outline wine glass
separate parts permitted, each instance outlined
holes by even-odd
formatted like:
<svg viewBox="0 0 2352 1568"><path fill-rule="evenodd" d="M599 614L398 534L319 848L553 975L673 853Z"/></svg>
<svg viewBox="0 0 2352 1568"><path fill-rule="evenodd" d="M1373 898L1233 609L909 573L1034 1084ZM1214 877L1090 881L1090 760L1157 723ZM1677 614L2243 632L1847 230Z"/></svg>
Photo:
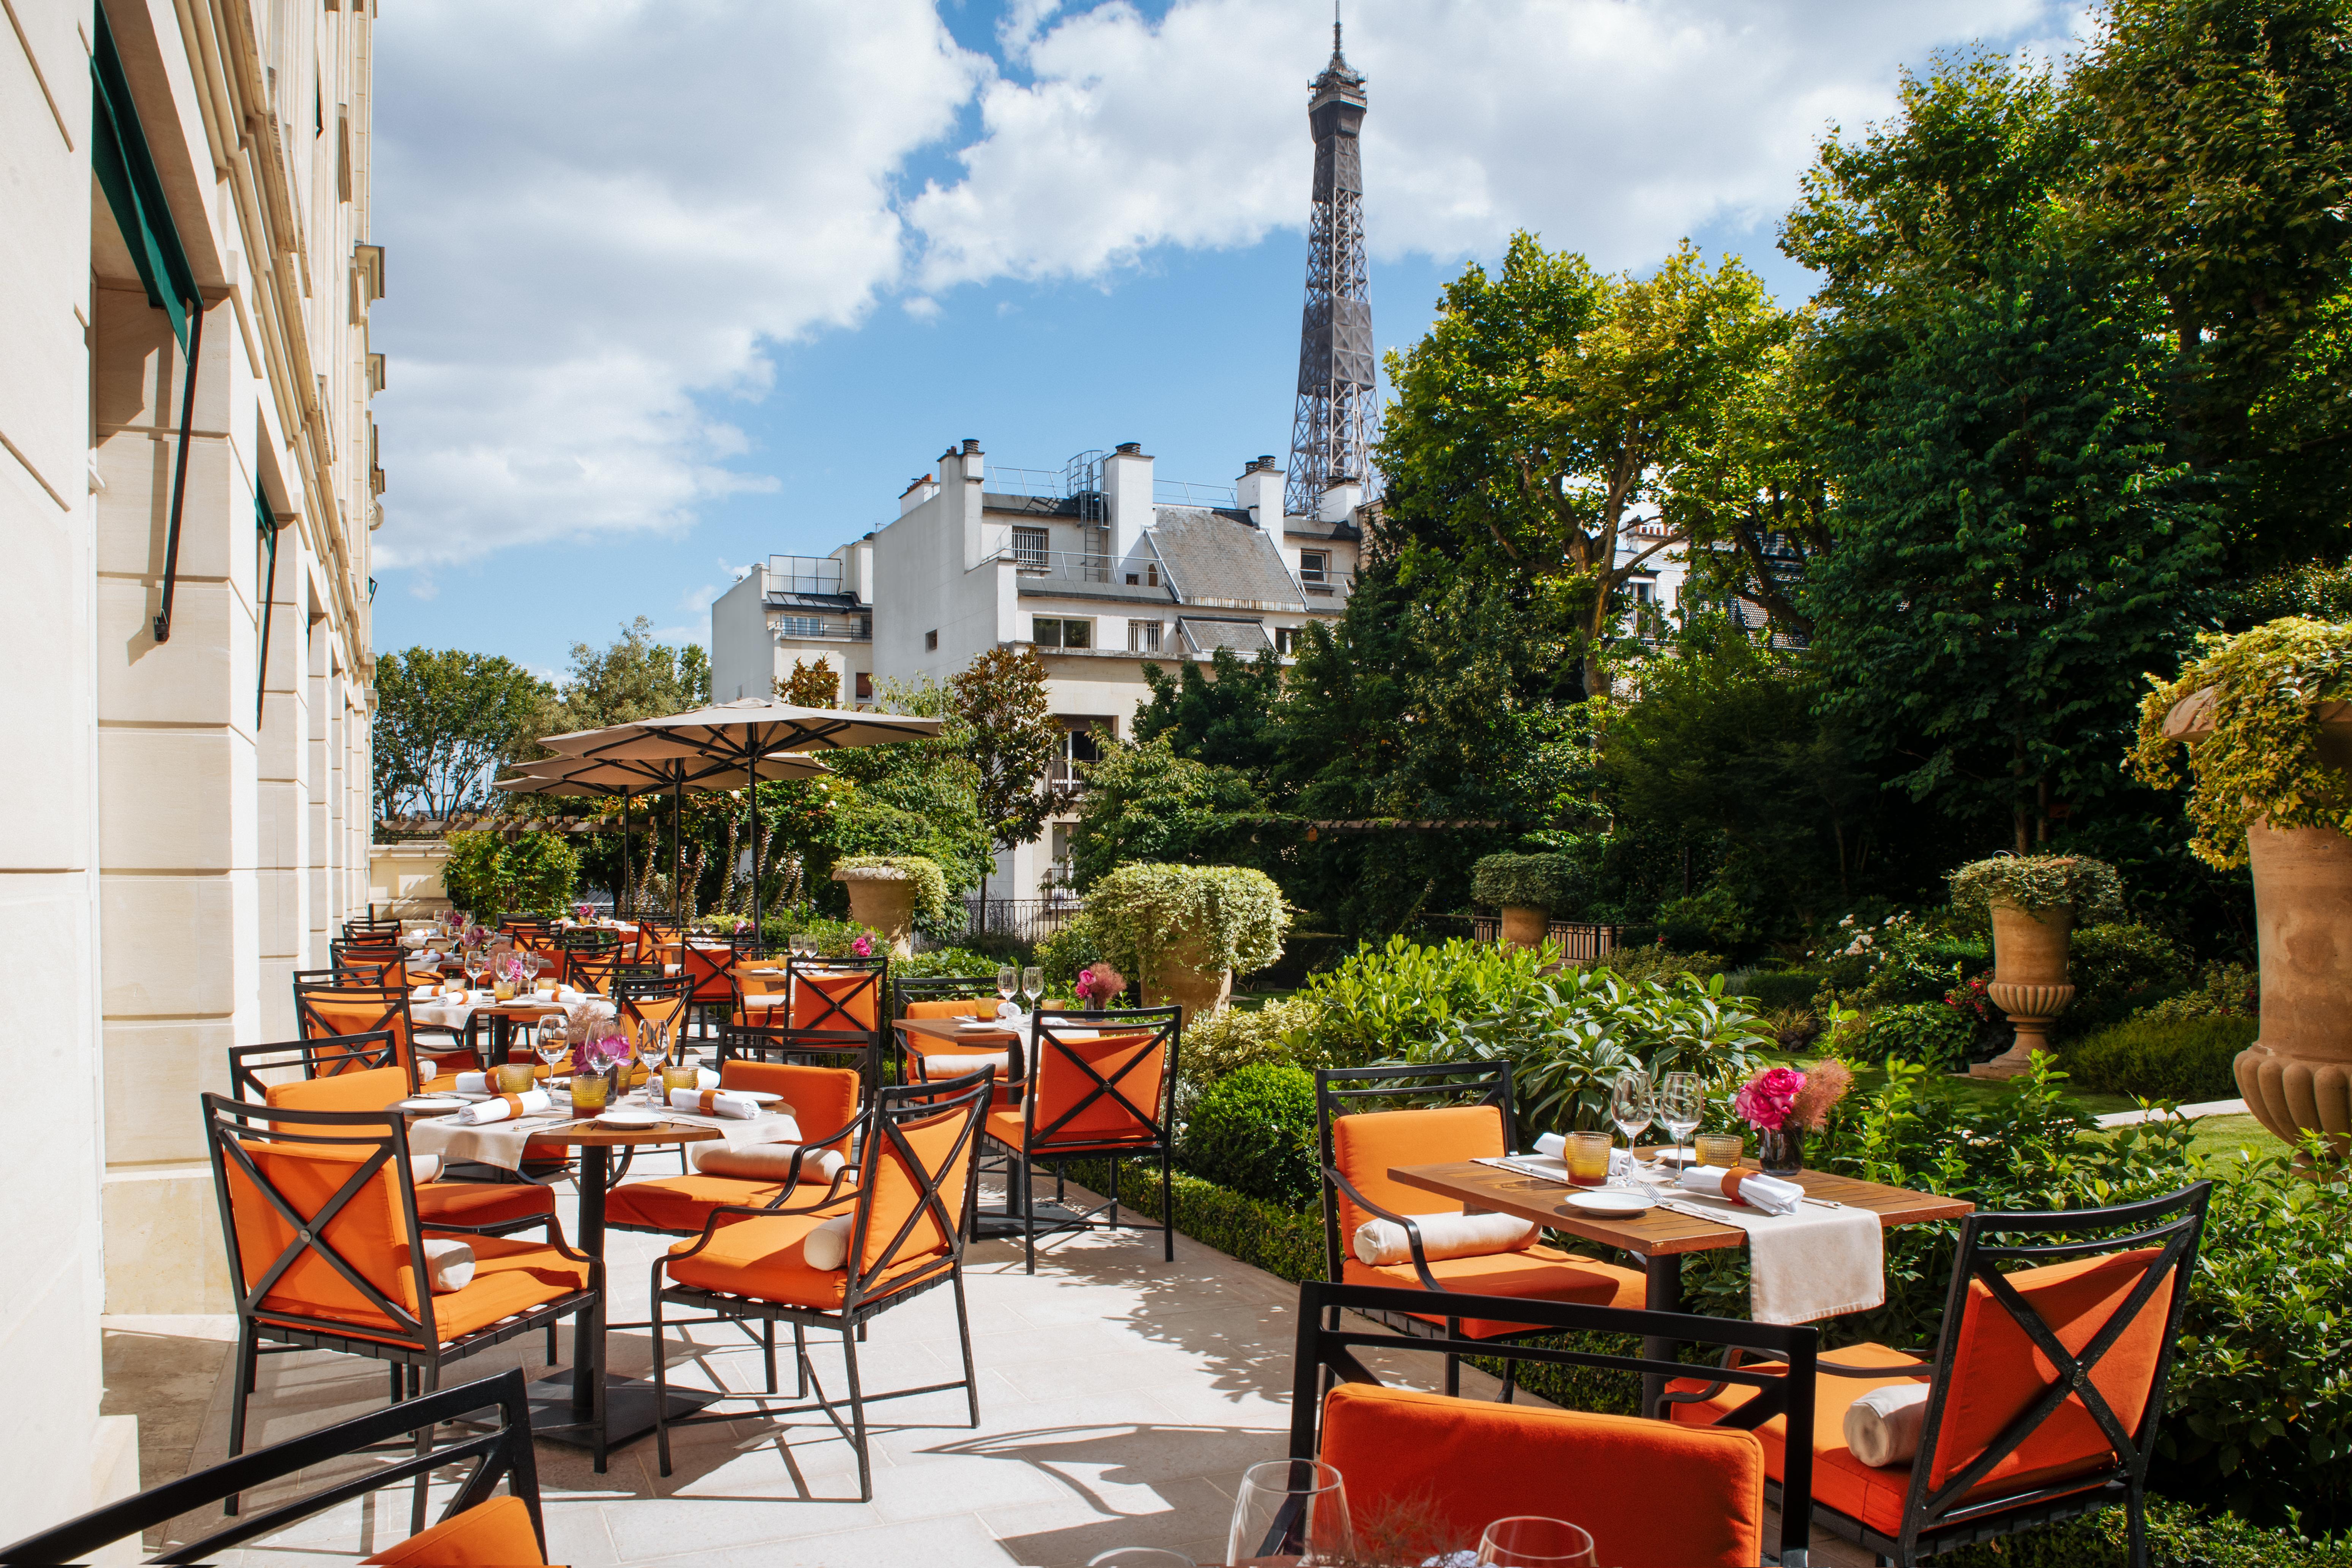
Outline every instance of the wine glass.
<svg viewBox="0 0 2352 1568"><path fill-rule="evenodd" d="M551 1082L554 1071L569 1056L568 1018L562 1012L541 1016L533 1025L533 1047L541 1061L551 1069Z"/></svg>
<svg viewBox="0 0 2352 1568"><path fill-rule="evenodd" d="M1033 1007L1042 1006L1044 998L1044 980L1042 966L1030 966L1024 969L1021 984L1022 992L1029 1000Z"/></svg>
<svg viewBox="0 0 2352 1568"><path fill-rule="evenodd" d="M1286 1459L1259 1463L1245 1471L1235 1497L1225 1562L1234 1568L1276 1561L1307 1568L1348 1561L1354 1550L1344 1483L1337 1468L1317 1460Z"/></svg>
<svg viewBox="0 0 2352 1568"><path fill-rule="evenodd" d="M1626 1138L1629 1160L1641 1134L1649 1128L1655 1117L1656 1110L1652 1083L1647 1073L1638 1069L1626 1069L1619 1074L1612 1088L1611 1110L1612 1121Z"/></svg>
<svg viewBox="0 0 2352 1568"><path fill-rule="evenodd" d="M1569 1521L1540 1516L1512 1516L1492 1521L1484 1530L1476 1554L1476 1563L1502 1568L1597 1568L1598 1560L1591 1535Z"/></svg>
<svg viewBox="0 0 2352 1568"><path fill-rule="evenodd" d="M1701 1082L1697 1073L1672 1071L1664 1076L1657 1100L1657 1119L1673 1137L1679 1152L1703 1119L1704 1102ZM1684 1163L1678 1151L1675 1156L1678 1168Z"/></svg>
<svg viewBox="0 0 2352 1568"><path fill-rule="evenodd" d="M635 1046L638 1064L647 1074L646 1095L648 1105L660 1106L667 1099L661 1081L662 1069L667 1065L667 1047L661 1031L653 1026L641 1021L637 1026Z"/></svg>

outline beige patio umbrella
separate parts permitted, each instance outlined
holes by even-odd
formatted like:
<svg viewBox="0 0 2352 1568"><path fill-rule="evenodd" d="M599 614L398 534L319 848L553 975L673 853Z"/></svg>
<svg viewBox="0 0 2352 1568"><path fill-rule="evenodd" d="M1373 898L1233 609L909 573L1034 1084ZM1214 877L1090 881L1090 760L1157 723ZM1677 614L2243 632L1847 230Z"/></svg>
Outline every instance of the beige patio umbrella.
<svg viewBox="0 0 2352 1568"><path fill-rule="evenodd" d="M888 743L936 737L944 721L929 718L806 708L773 700L754 698L711 705L682 713L604 729L542 738L541 744L552 751L593 761L631 763L675 759L699 759L708 764L762 765L776 752L798 752ZM753 877L753 930L758 931L761 915L758 879Z"/></svg>
<svg viewBox="0 0 2352 1568"><path fill-rule="evenodd" d="M504 792L565 797L621 797L624 801L624 887L631 882L628 861L629 836L625 825L626 801L637 793L657 794L666 786L672 791L675 809L687 787L714 791L740 789L754 782L824 776L828 771L817 759L783 752L760 757L752 767L693 756L600 761L561 755L520 764L514 776L496 782L494 787ZM683 915L679 879L683 853L673 817L673 921Z"/></svg>

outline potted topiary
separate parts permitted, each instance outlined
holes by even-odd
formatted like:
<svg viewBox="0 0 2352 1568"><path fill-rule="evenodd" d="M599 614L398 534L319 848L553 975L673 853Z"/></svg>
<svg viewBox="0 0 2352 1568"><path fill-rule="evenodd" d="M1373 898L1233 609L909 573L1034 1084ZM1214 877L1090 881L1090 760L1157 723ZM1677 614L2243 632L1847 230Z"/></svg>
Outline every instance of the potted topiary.
<svg viewBox="0 0 2352 1568"><path fill-rule="evenodd" d="M2293 1143L2311 1131L2329 1135L2340 1154L2352 1143L2352 626L2290 616L2238 635L2202 638L2200 657L2145 699L2133 767L2147 783L2168 789L2179 783L2179 749L2189 747L2191 851L2218 868L2252 864L2260 957L2261 1034L2234 1062L2235 1079L2251 1111L2271 1132Z"/></svg>
<svg viewBox="0 0 2352 1568"><path fill-rule="evenodd" d="M1547 941L1549 921L1580 907L1585 892L1583 871L1567 856L1556 854L1496 854L1482 858L1472 868L1473 896L1477 903L1500 910L1500 939L1507 945L1533 948Z"/></svg>
<svg viewBox="0 0 2352 1568"><path fill-rule="evenodd" d="M2015 1043L2001 1056L1970 1069L1971 1076L2000 1080L2029 1072L2034 1054L2046 1047L2046 1030L2075 994L2067 971L2071 931L2077 920L2087 922L2120 910L2121 886L2115 871L2102 861L2076 855L2003 855L1961 866L1948 879L1954 906L1988 914L1993 932L1994 977L1987 994L2016 1028Z"/></svg>
<svg viewBox="0 0 2352 1568"><path fill-rule="evenodd" d="M851 920L883 934L893 956L907 957L912 954L912 925L917 917L936 921L944 911L947 900L946 877L936 862L925 857L858 856L837 861L831 877L845 885L849 897Z"/></svg>
<svg viewBox="0 0 2352 1568"><path fill-rule="evenodd" d="M1177 1004L1187 1020L1225 1004L1235 974L1261 969L1279 957L1289 918L1278 887L1262 872L1243 868L1146 864L1118 866L1087 894L1085 910L1104 958L1138 978L1146 1005Z"/></svg>

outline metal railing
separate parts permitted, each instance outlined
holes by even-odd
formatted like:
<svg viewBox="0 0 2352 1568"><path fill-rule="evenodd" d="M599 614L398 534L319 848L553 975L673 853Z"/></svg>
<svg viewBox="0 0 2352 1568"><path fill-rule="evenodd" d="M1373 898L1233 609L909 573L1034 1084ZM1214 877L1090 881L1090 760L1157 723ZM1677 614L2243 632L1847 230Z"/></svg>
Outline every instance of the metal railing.
<svg viewBox="0 0 2352 1568"><path fill-rule="evenodd" d="M844 616L798 615L772 615L770 618L770 629L776 637L792 639L865 642L872 640L872 618L870 615Z"/></svg>
<svg viewBox="0 0 2352 1568"><path fill-rule="evenodd" d="M1113 561L1107 552L1041 550L1020 548L1010 538L1000 547L996 559L1013 563L1022 577L1080 583L1109 584L1115 580ZM1139 581L1144 574L1139 568L1137 574Z"/></svg>
<svg viewBox="0 0 2352 1568"><path fill-rule="evenodd" d="M1155 504L1231 509L1237 505L1237 488L1231 485L1207 485L1181 480L1155 479L1153 482L1153 498Z"/></svg>
<svg viewBox="0 0 2352 1568"><path fill-rule="evenodd" d="M1552 921L1548 925L1547 939L1560 945L1567 962L1589 963L1619 950L1622 926L1585 922ZM1422 941L1435 941L1464 936L1484 944L1500 942L1499 916L1469 914L1435 914L1423 916L1417 923Z"/></svg>
<svg viewBox="0 0 2352 1568"><path fill-rule="evenodd" d="M767 559L765 585L770 591L801 594L837 594L843 592L843 563L836 558L772 554Z"/></svg>
<svg viewBox="0 0 2352 1568"><path fill-rule="evenodd" d="M970 897L964 900L967 935L998 935L1032 944L1055 932L1080 912L1083 905L1075 892L1055 897L1026 899Z"/></svg>

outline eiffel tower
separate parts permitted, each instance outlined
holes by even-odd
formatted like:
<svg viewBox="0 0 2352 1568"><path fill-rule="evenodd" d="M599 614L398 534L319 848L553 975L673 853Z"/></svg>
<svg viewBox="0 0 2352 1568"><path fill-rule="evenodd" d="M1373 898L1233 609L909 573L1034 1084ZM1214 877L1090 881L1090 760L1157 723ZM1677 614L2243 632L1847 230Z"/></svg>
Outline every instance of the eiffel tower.
<svg viewBox="0 0 2352 1568"><path fill-rule="evenodd" d="M1343 479L1367 485L1377 433L1376 372L1364 240L1360 129L1367 105L1363 77L1349 68L1341 52L1340 22L1335 0L1333 56L1311 86L1309 121L1316 150L1308 232L1308 257L1295 422L1285 511L1292 515L1315 515L1329 485Z"/></svg>

